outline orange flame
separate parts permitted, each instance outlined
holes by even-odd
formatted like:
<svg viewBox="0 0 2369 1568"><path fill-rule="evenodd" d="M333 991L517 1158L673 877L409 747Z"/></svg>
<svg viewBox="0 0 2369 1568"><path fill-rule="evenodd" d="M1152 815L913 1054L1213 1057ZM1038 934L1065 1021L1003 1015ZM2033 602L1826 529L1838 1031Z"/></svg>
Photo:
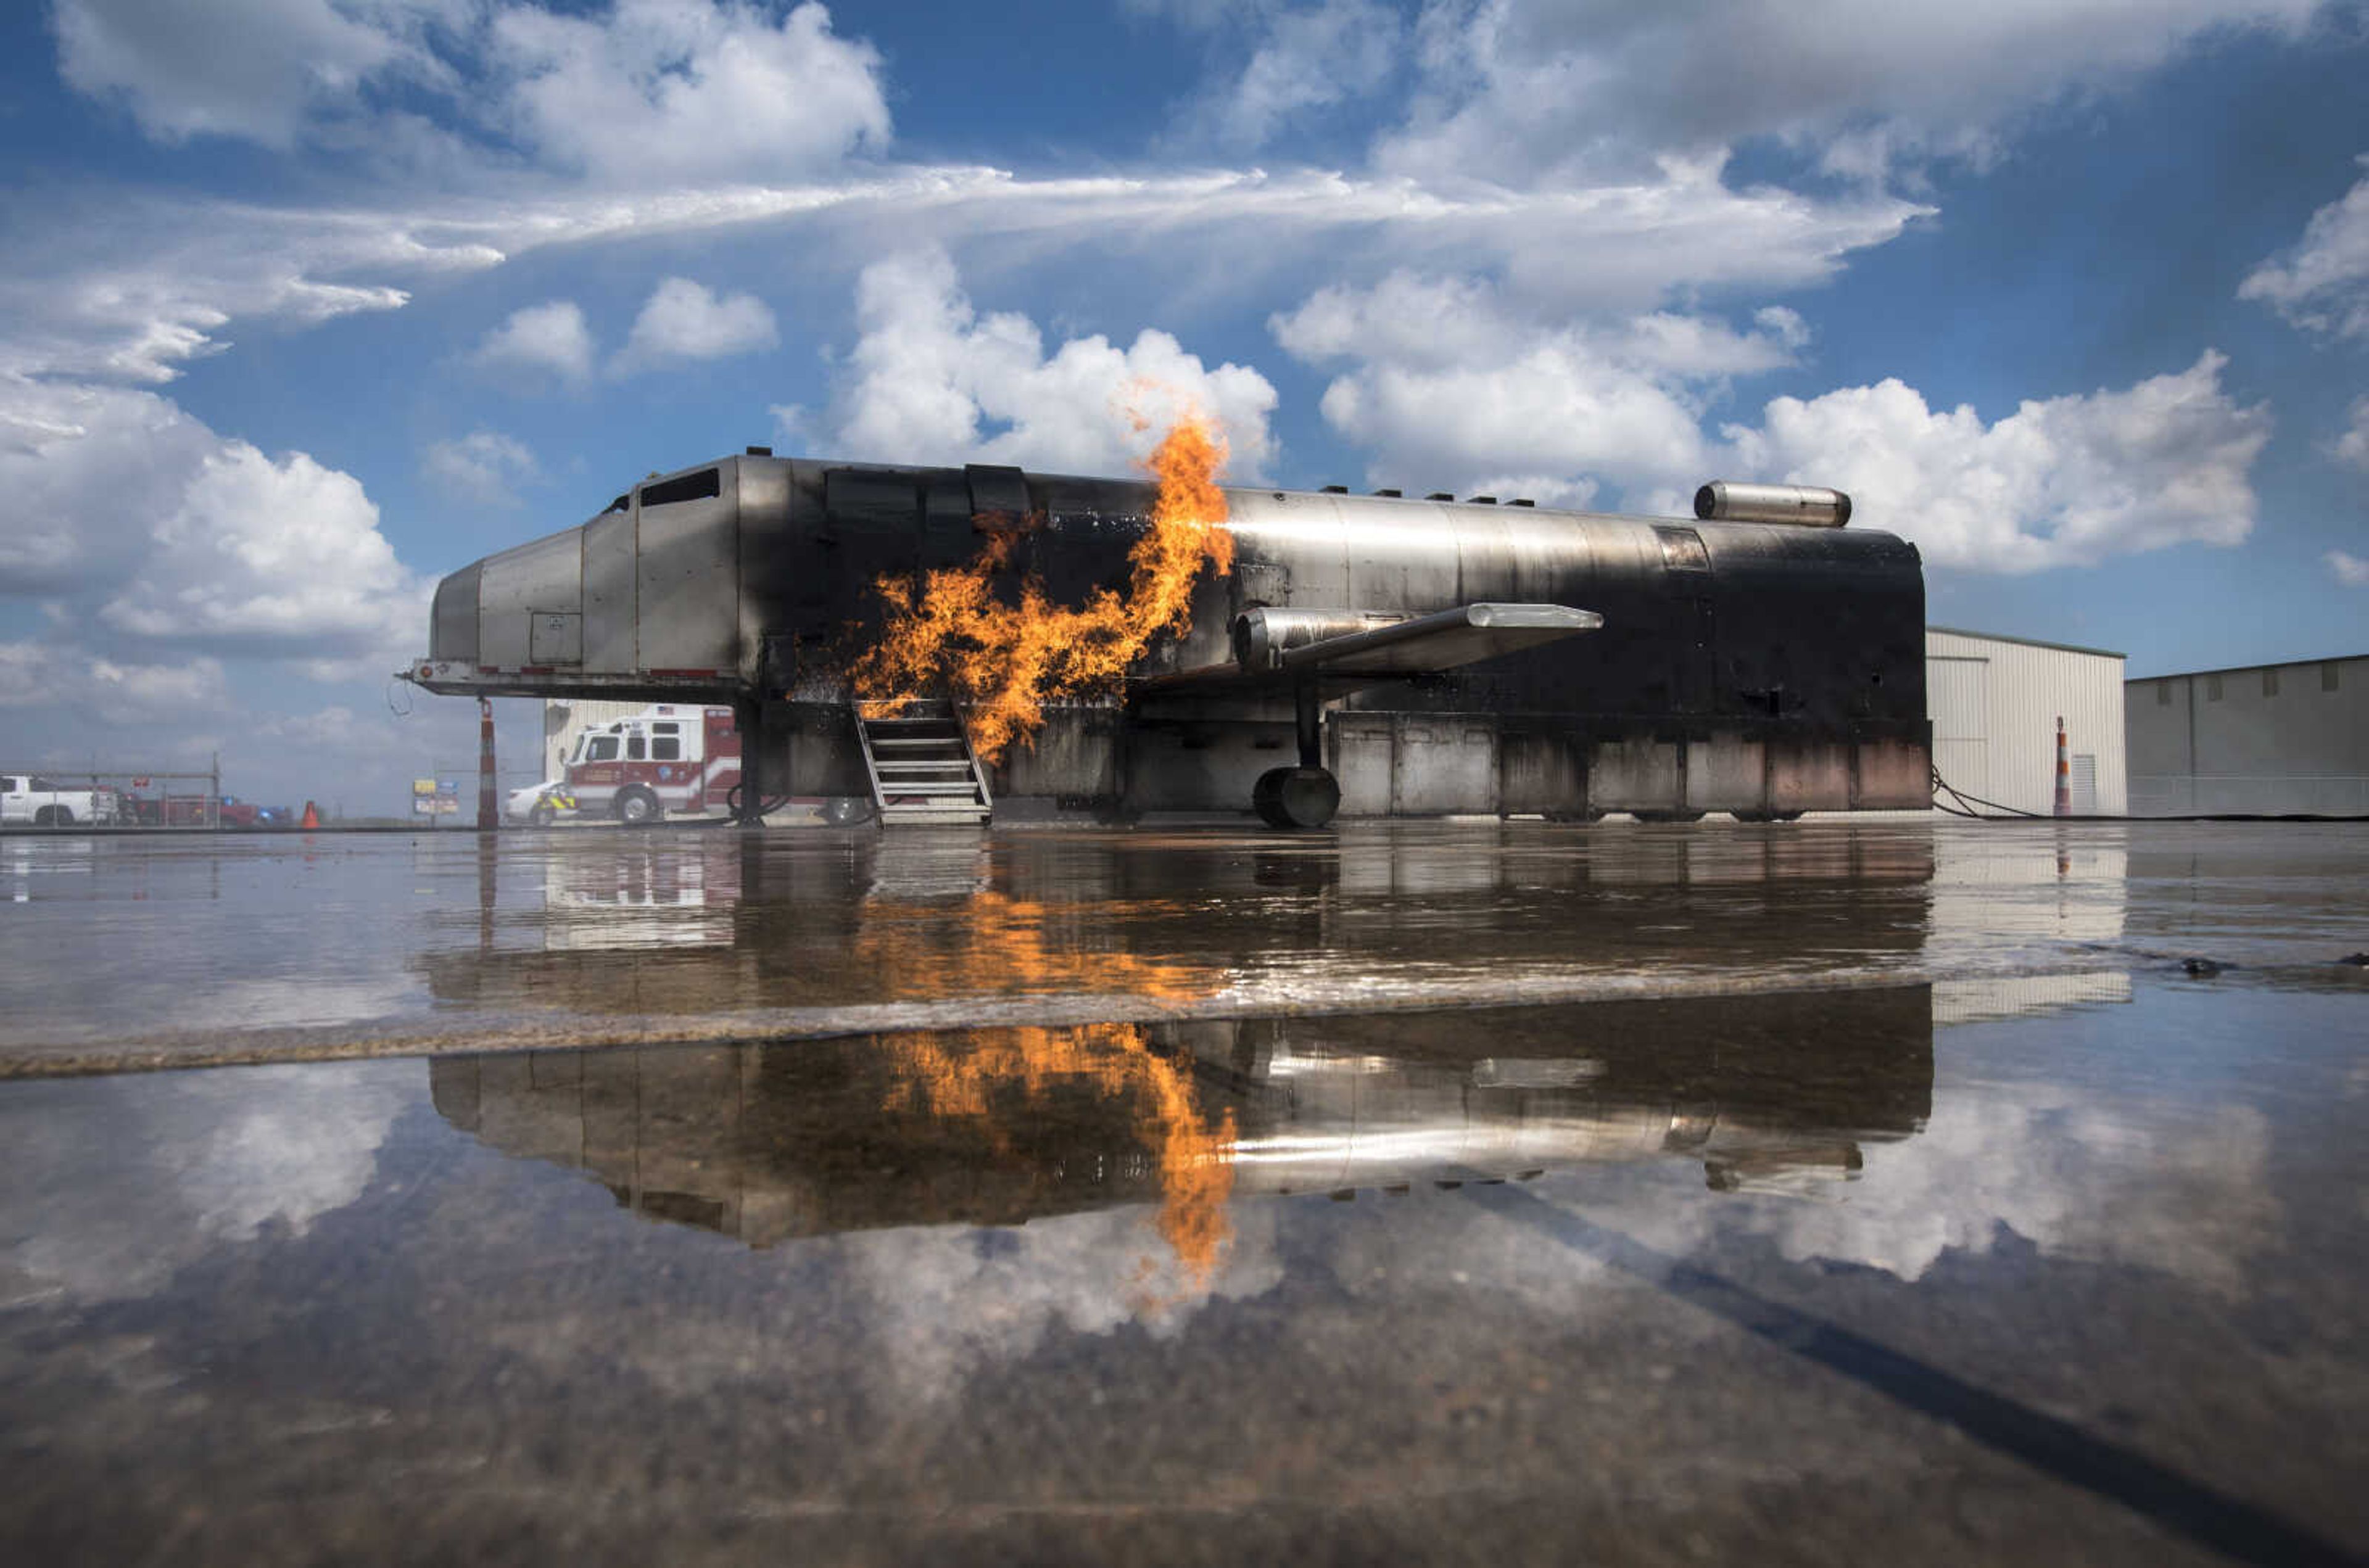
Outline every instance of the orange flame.
<svg viewBox="0 0 2369 1568"><path fill-rule="evenodd" d="M1009 563L1013 536L996 535L963 567L883 577L874 585L887 611L879 638L851 669L852 683L867 716L881 716L907 702L943 691L964 709L973 747L989 764L1041 726L1046 701L1113 689L1159 635L1189 630L1192 590L1205 560L1221 578L1231 571L1233 552L1225 496L1215 480L1229 454L1222 433L1198 416L1186 416L1169 429L1147 462L1159 485L1149 529L1129 551L1129 579L1124 594L1098 589L1082 607L1053 605L1033 577L1021 585L1016 604L996 598L990 579Z"/></svg>
<svg viewBox="0 0 2369 1568"><path fill-rule="evenodd" d="M900 1076L889 1107L988 1121L1012 1113L1005 1093L1040 1112L1063 1084L1090 1082L1105 1097L1130 1103L1140 1139L1158 1160L1162 1207L1154 1226L1193 1288L1207 1283L1229 1245L1236 1121L1230 1107L1210 1117L1200 1111L1189 1070L1155 1048L1140 1025L1113 1024L880 1036ZM1209 995L1221 981L1218 972L1185 960L1127 952L1107 927L1080 930L1075 910L983 889L947 909L882 901L867 902L864 927L849 956L859 970L887 979L891 995L935 995L930 975L997 975L1010 990L1047 994L1101 991L1178 1001Z"/></svg>
<svg viewBox="0 0 2369 1568"><path fill-rule="evenodd" d="M987 1121L1013 1112L1001 1096L1013 1091L1033 1109L1045 1104L1059 1084L1083 1082L1111 1099L1135 1099L1139 1134L1157 1154L1162 1204L1154 1226L1175 1257L1189 1287L1206 1286L1232 1238L1228 1205L1231 1194L1236 1123L1230 1107L1207 1119L1196 1105L1189 1073L1177 1063L1154 1051L1139 1025L1092 1024L1065 1028L1026 1027L964 1032L950 1036L883 1036L879 1042L901 1073L889 1093L888 1109Z"/></svg>

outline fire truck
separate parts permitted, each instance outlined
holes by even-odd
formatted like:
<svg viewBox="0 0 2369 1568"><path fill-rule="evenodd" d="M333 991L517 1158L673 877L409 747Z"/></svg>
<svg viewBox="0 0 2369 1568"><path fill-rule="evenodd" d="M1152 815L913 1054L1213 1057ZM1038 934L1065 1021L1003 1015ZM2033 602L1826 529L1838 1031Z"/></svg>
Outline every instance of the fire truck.
<svg viewBox="0 0 2369 1568"><path fill-rule="evenodd" d="M669 813L703 814L730 810L741 774L741 742L730 705L653 704L638 714L584 730L565 764L562 778L546 786L530 812L530 820L546 824L566 808L587 816L610 816L632 826L658 819Z"/></svg>

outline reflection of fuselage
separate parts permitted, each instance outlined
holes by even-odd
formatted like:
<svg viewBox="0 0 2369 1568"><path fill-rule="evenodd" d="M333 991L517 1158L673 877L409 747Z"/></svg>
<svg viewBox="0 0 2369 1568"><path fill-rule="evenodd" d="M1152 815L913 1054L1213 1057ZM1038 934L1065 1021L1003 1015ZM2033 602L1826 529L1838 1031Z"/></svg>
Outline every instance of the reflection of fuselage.
<svg viewBox="0 0 2369 1568"><path fill-rule="evenodd" d="M687 833L615 847L585 834L545 856L541 906L485 911L488 931L477 949L431 949L413 960L440 1001L586 1014L718 1013L753 1007L846 1006L888 1001L1139 990L1162 977L1161 995L1215 990L1243 971L1408 973L1417 966L1476 973L1628 973L1714 961L1728 972L1805 974L1805 966L1852 958L1884 962L1915 955L1926 943L1934 841L1920 830L1855 823L1726 832L1378 827L1325 849L1246 847L1242 840L1068 834L820 836Z"/></svg>
<svg viewBox="0 0 2369 1568"><path fill-rule="evenodd" d="M1057 709L1038 742L1006 758L997 794L1154 807L1238 807L1294 732L1288 696L1163 687L1161 680L1229 664L1234 617L1261 607L1392 617L1487 602L1562 605L1603 615L1601 629L1524 652L1338 695L1325 727L1325 755L1352 813L1788 810L1927 804L1921 567L1913 546L1873 531L1618 517L1432 500L1242 489L1228 492L1236 569L1198 585L1189 635L1153 646L1126 704ZM1143 532L1151 492L1141 483L1026 475L1013 468L873 468L748 455L647 483L589 523L490 557L447 578L437 591L429 655L407 673L436 692L734 701L761 729L754 755L773 793L862 794L864 773L841 677L878 612L870 587L880 576L969 562L990 532L1012 538L1004 585L1033 576L1062 604L1126 581L1127 550Z"/></svg>
<svg viewBox="0 0 2369 1568"><path fill-rule="evenodd" d="M842 1230L952 1222L1001 1225L1090 1208L1173 1199L1177 1126L1207 1138L1235 1197L1520 1176L1581 1162L1677 1158L1700 1162L1713 1185L1800 1182L1855 1172L1864 1144L1912 1136L1930 1111L1932 1058L1928 990L1904 990L1431 1015L899 1036L700 1049L655 1048L437 1059L429 1064L436 1106L450 1122L505 1151L587 1170L640 1213L730 1232L753 1244Z"/></svg>

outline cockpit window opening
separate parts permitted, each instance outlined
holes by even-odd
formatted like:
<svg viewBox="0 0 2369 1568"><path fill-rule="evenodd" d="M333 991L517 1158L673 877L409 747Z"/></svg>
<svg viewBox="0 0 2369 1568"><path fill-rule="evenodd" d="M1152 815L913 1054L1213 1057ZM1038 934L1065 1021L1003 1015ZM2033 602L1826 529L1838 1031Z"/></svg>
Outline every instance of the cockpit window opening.
<svg viewBox="0 0 2369 1568"><path fill-rule="evenodd" d="M711 467L688 475L643 486L641 493L642 505L647 508L720 497L720 469Z"/></svg>

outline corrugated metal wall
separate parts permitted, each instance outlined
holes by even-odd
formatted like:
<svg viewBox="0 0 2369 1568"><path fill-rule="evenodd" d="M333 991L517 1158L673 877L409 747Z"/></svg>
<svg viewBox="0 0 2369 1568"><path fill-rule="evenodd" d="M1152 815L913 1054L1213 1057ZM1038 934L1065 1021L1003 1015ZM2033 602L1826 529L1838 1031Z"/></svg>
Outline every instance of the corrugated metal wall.
<svg viewBox="0 0 2369 1568"><path fill-rule="evenodd" d="M1930 627L1927 634L1928 712L1934 723L1935 763L1948 782L1967 794L2044 816L2053 811L2055 779L2055 721L2065 719L2077 815L2123 816L2128 808L2122 655L2031 643Z"/></svg>
<svg viewBox="0 0 2369 1568"><path fill-rule="evenodd" d="M2204 813L2352 816L2369 814L2369 656L2143 679L2128 682L2128 737L2134 815Z"/></svg>

